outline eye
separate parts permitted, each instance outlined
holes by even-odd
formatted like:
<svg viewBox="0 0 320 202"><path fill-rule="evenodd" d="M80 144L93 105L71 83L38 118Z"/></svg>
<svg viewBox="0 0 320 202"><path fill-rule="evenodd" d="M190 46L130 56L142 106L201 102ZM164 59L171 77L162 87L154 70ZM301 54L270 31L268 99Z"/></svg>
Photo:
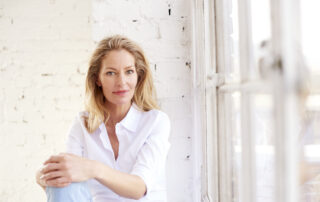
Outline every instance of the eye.
<svg viewBox="0 0 320 202"><path fill-rule="evenodd" d="M134 70L127 70L127 74L133 74L134 72Z"/></svg>
<svg viewBox="0 0 320 202"><path fill-rule="evenodd" d="M110 76L115 75L115 72L109 71L105 73L107 74L106 75Z"/></svg>

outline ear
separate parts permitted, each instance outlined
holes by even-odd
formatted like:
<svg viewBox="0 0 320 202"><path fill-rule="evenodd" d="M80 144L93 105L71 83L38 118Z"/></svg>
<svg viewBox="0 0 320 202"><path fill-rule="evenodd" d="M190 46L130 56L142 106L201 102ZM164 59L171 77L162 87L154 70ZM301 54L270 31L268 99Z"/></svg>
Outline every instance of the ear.
<svg viewBox="0 0 320 202"><path fill-rule="evenodd" d="M98 78L96 81L96 83L100 88L102 86L101 82Z"/></svg>

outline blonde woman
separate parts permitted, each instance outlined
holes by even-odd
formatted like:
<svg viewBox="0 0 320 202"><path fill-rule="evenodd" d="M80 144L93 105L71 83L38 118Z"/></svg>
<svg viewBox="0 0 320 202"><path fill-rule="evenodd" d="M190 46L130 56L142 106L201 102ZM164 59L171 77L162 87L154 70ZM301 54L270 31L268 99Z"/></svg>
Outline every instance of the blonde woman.
<svg viewBox="0 0 320 202"><path fill-rule="evenodd" d="M127 38L117 35L102 40L98 45L91 59L86 81L86 111L79 114L70 128L67 143L67 153L51 156L44 164L43 168L37 172L37 183L46 190L48 201L74 201L78 202L85 201L103 202L132 201L166 201L165 163L169 147L170 122L166 114L158 110L151 73L143 51L139 46Z"/></svg>

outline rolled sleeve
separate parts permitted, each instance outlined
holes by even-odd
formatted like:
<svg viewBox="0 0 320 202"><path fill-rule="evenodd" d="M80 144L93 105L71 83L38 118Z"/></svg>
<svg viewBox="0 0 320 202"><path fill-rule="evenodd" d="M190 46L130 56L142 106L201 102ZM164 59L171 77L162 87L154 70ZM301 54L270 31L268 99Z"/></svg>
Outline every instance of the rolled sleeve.
<svg viewBox="0 0 320 202"><path fill-rule="evenodd" d="M163 113L159 113L157 118L155 122L154 126L142 147L141 148L138 153L136 161L131 172L131 174L141 177L145 184L147 188L147 193L153 189L155 185L155 179L158 174L165 174L165 165L168 152L170 145L169 141L168 141L170 133L170 121L167 115Z"/></svg>

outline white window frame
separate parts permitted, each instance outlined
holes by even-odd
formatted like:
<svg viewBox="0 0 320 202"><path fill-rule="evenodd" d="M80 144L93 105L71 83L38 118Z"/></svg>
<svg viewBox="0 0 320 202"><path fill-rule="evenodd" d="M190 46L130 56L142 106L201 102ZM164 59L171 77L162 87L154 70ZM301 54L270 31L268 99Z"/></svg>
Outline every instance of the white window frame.
<svg viewBox="0 0 320 202"><path fill-rule="evenodd" d="M299 198L299 186L298 151L296 147L298 143L298 126L299 86L296 82L301 80L298 73L300 52L295 50L300 50L299 26L293 26L292 21L299 22L299 0L271 0L272 15L276 16L272 21L272 42L279 45L273 47L273 56L275 60L280 58L284 74L276 80L277 84L270 88L270 82L253 82L248 80L247 75L253 65L251 37L250 10L250 0L244 0L239 3L239 16L240 48L241 84L224 84L223 67L228 64L225 54L230 54L226 49L224 37L225 24L221 23L216 19L224 16L223 9L226 5L222 0L192 0L193 45L193 88L194 102L193 106L194 122L194 131L195 137L193 141L193 154L195 158L194 169L194 181L199 183L194 183L194 201L200 201L231 202L229 184L224 184L222 178L228 179L226 164L222 158L227 150L220 149L227 147L224 133L226 127L223 121L219 122L218 117L224 117L225 112L219 104L224 102L223 96L218 96L218 92L232 92L239 91L246 96L241 96L242 112L247 117L242 117L242 139L246 139L246 147L242 146L243 150L242 163L245 167L242 170L242 178L241 201L255 202L255 171L253 167L255 163L254 140L251 134L250 100L247 95L251 93L268 92L273 94L277 118L275 122L276 138L276 154L277 158L276 165L276 182L277 188L276 199L280 202L297 202ZM220 73L217 73L218 67Z"/></svg>
<svg viewBox="0 0 320 202"><path fill-rule="evenodd" d="M193 201L210 201L219 202L218 175L218 158L217 125L217 110L216 106L217 98L215 88L217 86L221 83L221 80L216 73L215 56L216 58L215 46L214 5L214 1L200 0L192 0L191 8L192 18L192 32L193 67L192 71L193 85L193 106L194 124L193 155L195 160L194 165L194 174Z"/></svg>
<svg viewBox="0 0 320 202"><path fill-rule="evenodd" d="M274 89L274 93L275 111L277 119L275 122L275 134L277 138L276 151L277 156L276 167L276 179L277 191L276 195L278 201L289 202L298 202L300 189L299 188L299 151L297 148L300 128L298 128L299 124L299 92L300 84L298 83L301 79L299 73L299 64L301 64L301 49L300 45L301 41L300 36L300 27L299 23L300 19L299 10L299 0L273 0L271 3L272 16L275 18L272 20L273 30L272 36L273 52L274 58L281 58L281 62L284 76L277 81L280 88Z"/></svg>

